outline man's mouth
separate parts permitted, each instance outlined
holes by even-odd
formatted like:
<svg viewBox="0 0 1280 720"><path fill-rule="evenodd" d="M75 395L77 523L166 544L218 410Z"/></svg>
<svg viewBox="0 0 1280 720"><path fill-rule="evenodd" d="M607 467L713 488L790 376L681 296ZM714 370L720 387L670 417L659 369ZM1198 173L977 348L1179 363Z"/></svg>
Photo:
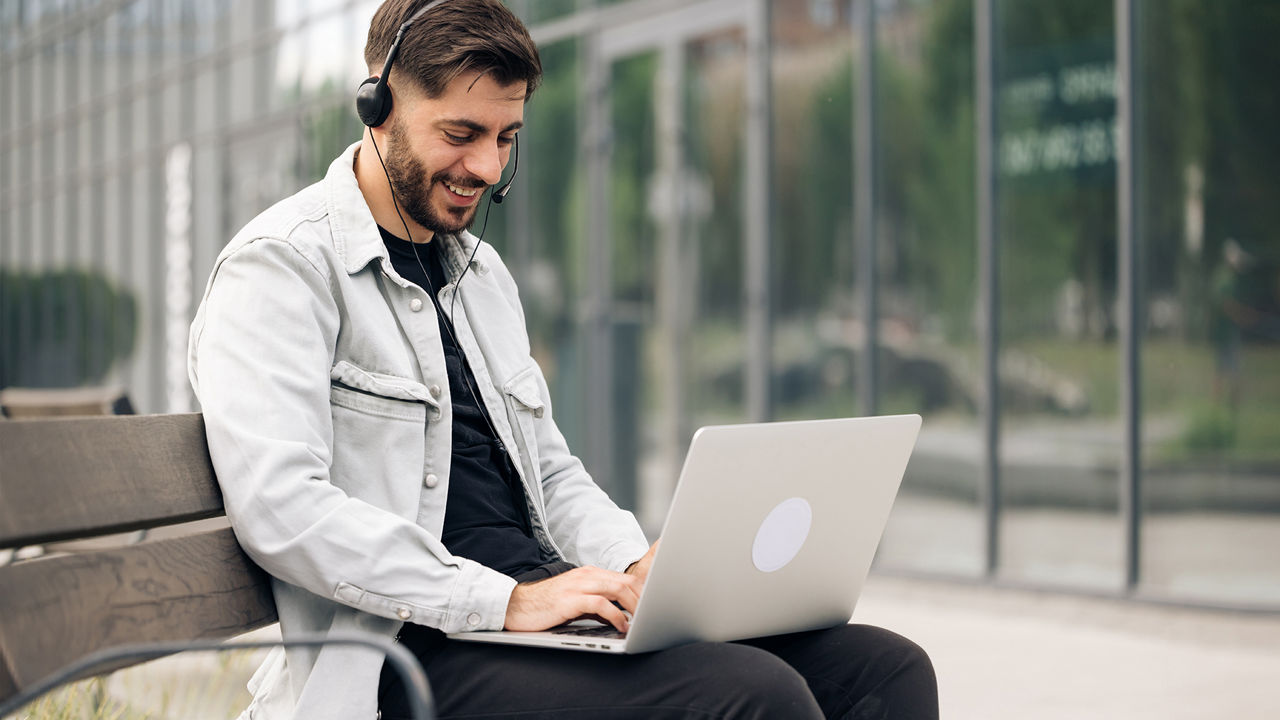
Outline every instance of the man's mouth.
<svg viewBox="0 0 1280 720"><path fill-rule="evenodd" d="M473 187L469 188L462 187L446 182L445 185L450 191L460 196L467 197L472 197L481 189Z"/></svg>

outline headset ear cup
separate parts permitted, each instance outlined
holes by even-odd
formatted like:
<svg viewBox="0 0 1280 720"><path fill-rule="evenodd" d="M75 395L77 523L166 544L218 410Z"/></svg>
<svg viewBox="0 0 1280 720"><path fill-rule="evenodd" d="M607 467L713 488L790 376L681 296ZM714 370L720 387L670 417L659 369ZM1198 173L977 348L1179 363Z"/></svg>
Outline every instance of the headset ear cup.
<svg viewBox="0 0 1280 720"><path fill-rule="evenodd" d="M363 124L371 128L380 126L386 119L390 112L392 103L390 89L384 84L380 83L378 77L369 77L361 83L356 94L356 112Z"/></svg>

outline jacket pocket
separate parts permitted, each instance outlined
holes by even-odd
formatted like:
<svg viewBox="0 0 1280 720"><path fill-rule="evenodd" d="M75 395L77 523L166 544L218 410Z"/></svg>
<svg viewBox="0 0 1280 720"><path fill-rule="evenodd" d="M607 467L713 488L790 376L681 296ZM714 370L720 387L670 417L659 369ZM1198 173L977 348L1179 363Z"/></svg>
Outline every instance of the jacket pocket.
<svg viewBox="0 0 1280 720"><path fill-rule="evenodd" d="M503 385L504 393L517 402L516 409L522 409L528 411L536 418L542 418L545 411L545 404L541 395L540 388L537 378L537 369L536 365L531 365L517 373Z"/></svg>
<svg viewBox="0 0 1280 720"><path fill-rule="evenodd" d="M425 435L429 419L439 416L438 403L423 384L411 379L367 371L346 361L339 361L331 370L330 399L333 435L330 477L332 483L352 496L407 518L416 513L425 459Z"/></svg>
<svg viewBox="0 0 1280 720"><path fill-rule="evenodd" d="M502 387L513 432L520 452L526 462L524 470L530 485L538 495L537 504L541 507L541 492L540 449L538 445L535 421L543 417L546 406L541 393L537 375L538 369L536 365L529 365L512 376Z"/></svg>
<svg viewBox="0 0 1280 720"><path fill-rule="evenodd" d="M331 371L331 395L334 404L351 409L390 418L411 420L424 419L424 406L439 411L439 403L422 383L412 379L368 371L343 360L334 365Z"/></svg>

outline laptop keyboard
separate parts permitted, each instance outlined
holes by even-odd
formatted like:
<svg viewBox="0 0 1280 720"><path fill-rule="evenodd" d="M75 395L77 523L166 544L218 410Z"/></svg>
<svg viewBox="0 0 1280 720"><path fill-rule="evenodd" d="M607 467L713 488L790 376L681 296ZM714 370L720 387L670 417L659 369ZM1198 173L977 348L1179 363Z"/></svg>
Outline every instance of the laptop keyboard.
<svg viewBox="0 0 1280 720"><path fill-rule="evenodd" d="M573 625L556 628L551 630L552 633L560 635L568 635L586 637L592 637L618 639L623 639L627 636L615 628L607 625Z"/></svg>

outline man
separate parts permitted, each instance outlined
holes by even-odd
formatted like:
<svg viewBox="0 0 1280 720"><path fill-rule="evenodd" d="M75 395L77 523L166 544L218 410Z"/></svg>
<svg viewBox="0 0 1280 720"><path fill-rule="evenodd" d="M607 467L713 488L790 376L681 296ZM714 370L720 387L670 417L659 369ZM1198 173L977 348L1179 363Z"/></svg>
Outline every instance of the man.
<svg viewBox="0 0 1280 720"><path fill-rule="evenodd" d="M631 658L453 642L442 633L466 629L545 629L587 615L626 630L654 553L631 515L613 505L570 452L554 422L542 373L532 358L514 282L494 250L468 232L487 187L497 185L515 147L525 105L542 75L537 52L523 25L497 0L388 0L373 17L365 56L372 76L356 95L365 135L332 164L324 180L269 209L243 229L220 255L192 328L189 371L205 415L209 445L233 527L245 551L271 574L283 635L358 629L395 637L417 655L427 671L441 716L706 717L882 717L936 717L936 689L928 659L911 643L883 630L854 626L739 644L702 643ZM404 714L403 692L371 651L334 646L273 654L253 678L251 718L394 718Z"/></svg>

